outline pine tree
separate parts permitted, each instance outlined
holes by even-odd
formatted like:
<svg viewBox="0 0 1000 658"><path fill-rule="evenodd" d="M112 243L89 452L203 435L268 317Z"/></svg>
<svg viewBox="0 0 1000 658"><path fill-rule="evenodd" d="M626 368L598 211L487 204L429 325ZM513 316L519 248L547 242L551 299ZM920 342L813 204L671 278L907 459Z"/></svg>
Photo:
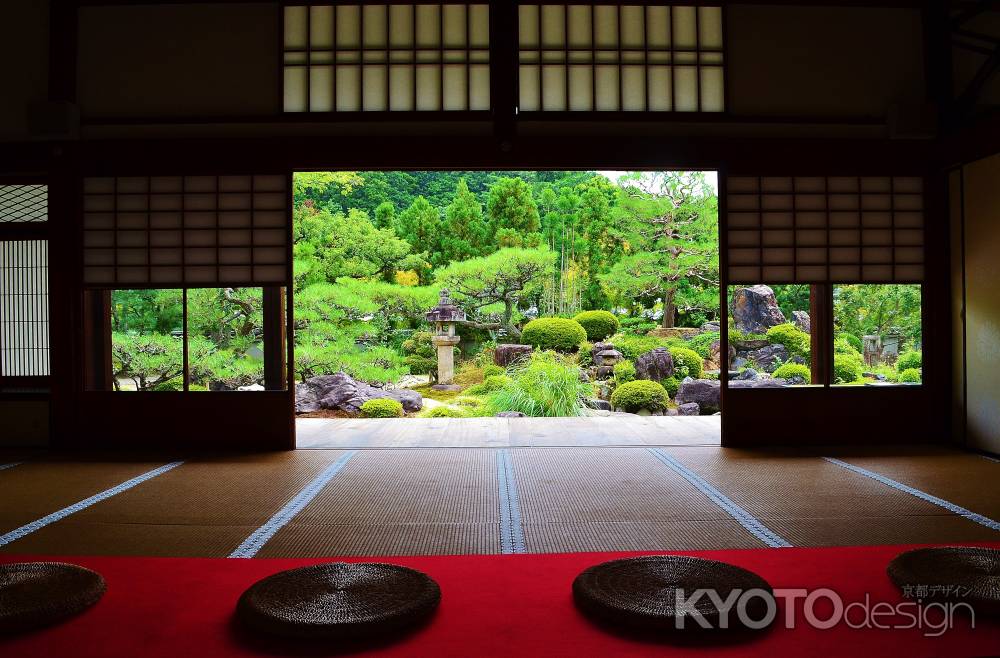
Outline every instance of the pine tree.
<svg viewBox="0 0 1000 658"><path fill-rule="evenodd" d="M441 254L442 262L458 261L485 254L488 229L483 217L481 204L470 191L464 179L460 179L452 202L447 208L441 240Z"/></svg>

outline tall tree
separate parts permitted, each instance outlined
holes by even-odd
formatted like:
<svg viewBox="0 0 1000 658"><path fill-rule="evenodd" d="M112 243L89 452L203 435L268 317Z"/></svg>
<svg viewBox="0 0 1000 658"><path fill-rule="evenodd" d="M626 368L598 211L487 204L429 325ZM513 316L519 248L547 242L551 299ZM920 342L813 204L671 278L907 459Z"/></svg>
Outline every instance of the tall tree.
<svg viewBox="0 0 1000 658"><path fill-rule="evenodd" d="M444 226L441 238L441 257L443 262L448 262L462 260L479 255L486 249L487 227L483 217L481 204L470 191L464 179L459 179L453 200L446 210Z"/></svg>
<svg viewBox="0 0 1000 658"><path fill-rule="evenodd" d="M411 206L401 213L396 220L396 233L409 243L415 252L429 253L431 265L436 265L442 262L439 248L441 219L438 209L434 207L422 196L418 196ZM429 282L429 272L426 268L418 272L422 284Z"/></svg>
<svg viewBox="0 0 1000 658"><path fill-rule="evenodd" d="M497 322L492 325L483 325L487 328L499 328L515 338L519 337L520 333L512 322L514 311L519 301L530 293L533 286L539 286L550 273L556 255L547 249L525 249L507 248L487 256L454 263L436 273L435 282L455 293L456 299L466 310L474 315L480 315L490 307L496 305L502 307Z"/></svg>
<svg viewBox="0 0 1000 658"><path fill-rule="evenodd" d="M697 288L718 288L717 199L701 172L658 172L654 173L638 173L628 177L620 204L621 222L630 252L600 277L603 284L612 295L620 300L654 297L662 303L662 327L673 327L677 316L678 294L684 284Z"/></svg>
<svg viewBox="0 0 1000 658"><path fill-rule="evenodd" d="M395 225L396 215L395 207L391 201L385 201L378 205L374 211L374 225L380 229L393 229Z"/></svg>
<svg viewBox="0 0 1000 658"><path fill-rule="evenodd" d="M522 179L505 177L498 180L490 187L487 205L490 236L495 245L502 241L510 245L518 242L522 245L540 244L542 237L538 234L540 227L540 220L537 206L533 198L530 186Z"/></svg>

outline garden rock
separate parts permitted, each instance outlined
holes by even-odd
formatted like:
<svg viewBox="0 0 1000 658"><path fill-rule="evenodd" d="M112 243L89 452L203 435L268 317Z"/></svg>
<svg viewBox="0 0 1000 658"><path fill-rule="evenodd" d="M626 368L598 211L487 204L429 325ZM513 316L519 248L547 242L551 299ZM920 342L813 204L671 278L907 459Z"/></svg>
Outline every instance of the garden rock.
<svg viewBox="0 0 1000 658"><path fill-rule="evenodd" d="M780 388L788 385L788 381L780 378L760 378L756 380L737 380L729 382L729 388Z"/></svg>
<svg viewBox="0 0 1000 658"><path fill-rule="evenodd" d="M788 360L789 356L788 350L784 345L778 344L774 344L751 351L747 353L747 358L761 369L769 373L773 371Z"/></svg>
<svg viewBox="0 0 1000 658"><path fill-rule="evenodd" d="M591 357L594 364L599 366L599 353L609 350L613 350L616 348L611 343L601 342L597 342L592 345L591 352Z"/></svg>
<svg viewBox="0 0 1000 658"><path fill-rule="evenodd" d="M610 378L613 374L613 366L598 366L596 369L597 378L601 379L605 379Z"/></svg>
<svg viewBox="0 0 1000 658"><path fill-rule="evenodd" d="M716 332L720 331L720 323L717 321L710 321L705 323L700 327L701 331L705 333L710 332Z"/></svg>
<svg viewBox="0 0 1000 658"><path fill-rule="evenodd" d="M710 413L720 410L720 381L714 380L685 378L681 383L674 400L680 405L687 403L697 403L702 411Z"/></svg>
<svg viewBox="0 0 1000 658"><path fill-rule="evenodd" d="M734 379L745 381L754 381L760 378L758 372L752 368L748 368L741 373Z"/></svg>
<svg viewBox="0 0 1000 658"><path fill-rule="evenodd" d="M721 340L716 340L711 343L706 367L709 369L717 369L721 370L722 366L721 357ZM726 366L728 370L733 367L733 363L736 356L736 349L730 344L728 350L729 355L728 362Z"/></svg>
<svg viewBox="0 0 1000 658"><path fill-rule="evenodd" d="M328 409L340 410L355 413L359 412L361 406L369 400L389 398L400 402L405 412L416 412L423 408L423 399L421 393L408 389L384 390L356 380L342 372L337 374L316 376L296 385L296 413L304 413Z"/></svg>
<svg viewBox="0 0 1000 658"><path fill-rule="evenodd" d="M748 362L746 358L742 357L737 357L732 360L731 369L737 369L742 368L746 366Z"/></svg>
<svg viewBox="0 0 1000 658"><path fill-rule="evenodd" d="M494 364L505 368L520 359L529 357L533 349L531 345L513 344L501 344L496 346L494 353Z"/></svg>
<svg viewBox="0 0 1000 658"><path fill-rule="evenodd" d="M700 415L700 408L698 404L693 402L681 404L677 408L677 415L682 416L695 416Z"/></svg>
<svg viewBox="0 0 1000 658"><path fill-rule="evenodd" d="M756 285L751 287L738 289L734 294L731 311L735 327L742 332L761 334L766 332L769 328L787 322L777 303L773 290L765 285Z"/></svg>
<svg viewBox="0 0 1000 658"><path fill-rule="evenodd" d="M635 361L636 379L646 379L654 381L662 381L672 376L674 371L674 365L672 356L668 349L664 348L657 348L642 355Z"/></svg>
<svg viewBox="0 0 1000 658"><path fill-rule="evenodd" d="M518 418L525 417L525 413L514 411L504 411L496 414L495 413L495 417L504 418Z"/></svg>
<svg viewBox="0 0 1000 658"><path fill-rule="evenodd" d="M585 401L585 404L588 408L592 409L608 411L612 411L612 405L608 401L600 399L589 399Z"/></svg>
<svg viewBox="0 0 1000 658"><path fill-rule="evenodd" d="M792 311L793 324L804 332L811 333L811 320L808 312L796 310Z"/></svg>

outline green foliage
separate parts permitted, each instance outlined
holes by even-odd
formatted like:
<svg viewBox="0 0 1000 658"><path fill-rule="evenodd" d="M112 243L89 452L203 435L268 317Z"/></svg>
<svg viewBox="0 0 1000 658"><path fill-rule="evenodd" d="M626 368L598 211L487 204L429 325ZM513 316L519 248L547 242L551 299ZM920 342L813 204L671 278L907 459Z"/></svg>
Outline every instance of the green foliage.
<svg viewBox="0 0 1000 658"><path fill-rule="evenodd" d="M595 342L603 340L617 332L619 327L619 322L616 316L608 311L598 310L592 311L585 311L576 315L573 319L581 325L586 332L588 340Z"/></svg>
<svg viewBox="0 0 1000 658"><path fill-rule="evenodd" d="M798 377L803 379L805 384L811 384L811 369L807 365L789 362L778 367L771 375L776 378L789 379Z"/></svg>
<svg viewBox="0 0 1000 658"><path fill-rule="evenodd" d="M628 360L621 360L613 368L613 374L615 381L619 384L625 383L635 379L636 371L634 364Z"/></svg>
<svg viewBox="0 0 1000 658"><path fill-rule="evenodd" d="M454 198L446 210L445 219L441 240L441 261L445 263L481 255L487 247L488 227L483 217L481 204L470 190L464 179L459 179Z"/></svg>
<svg viewBox="0 0 1000 658"><path fill-rule="evenodd" d="M141 334L168 334L173 330L182 328L183 318L182 289L167 289L163 290L112 290L111 323L113 332Z"/></svg>
<svg viewBox="0 0 1000 658"><path fill-rule="evenodd" d="M835 354L841 354L850 355L862 361L862 355L860 350L854 347L853 343L842 334L834 339L834 350Z"/></svg>
<svg viewBox="0 0 1000 658"><path fill-rule="evenodd" d="M767 340L772 344L780 344L784 346L792 356L808 356L810 353L810 335L797 328L794 324L789 323L785 323L769 328L766 333Z"/></svg>
<svg viewBox="0 0 1000 658"><path fill-rule="evenodd" d="M535 352L528 361L511 368L509 384L487 396L484 412L491 415L504 411L517 411L533 417L558 417L582 415L583 401L591 392L590 387L580 380L580 368L570 362L564 357L552 352Z"/></svg>
<svg viewBox="0 0 1000 658"><path fill-rule="evenodd" d="M638 336L620 333L611 337L609 341L626 358L634 361L644 354L659 347L667 347L672 343L668 340L652 336Z"/></svg>
<svg viewBox="0 0 1000 658"><path fill-rule="evenodd" d="M587 340L587 334L583 327L577 321L564 318L539 318L526 324L522 333L521 340L525 343L540 349L570 352L579 348L580 344Z"/></svg>
<svg viewBox="0 0 1000 658"><path fill-rule="evenodd" d="M428 332L415 332L410 339L404 341L401 346L404 357L404 363L409 367L411 374L429 374L432 380L436 379L437 369L437 351L432 342L432 335Z"/></svg>
<svg viewBox="0 0 1000 658"><path fill-rule="evenodd" d="M878 375L882 375L885 379L885 381L894 383L898 381L899 373L894 366L890 366L885 364L880 364L872 369L873 374Z"/></svg>
<svg viewBox="0 0 1000 658"><path fill-rule="evenodd" d="M396 219L396 233L412 246L414 252L432 254L431 259L435 265L441 264L441 253L439 246L441 218L439 210L435 208L422 196L418 196L411 206L401 213ZM422 268L418 272L422 284L428 282L429 270Z"/></svg>
<svg viewBox="0 0 1000 658"><path fill-rule="evenodd" d="M519 249L511 248L499 250L491 255L452 263L436 273L435 279L438 285L449 289L470 316L481 321L497 321L501 328L516 336L518 332L512 323L513 313L518 302L531 292L532 286L539 284L550 274L556 255L546 249Z"/></svg>
<svg viewBox="0 0 1000 658"><path fill-rule="evenodd" d="M362 417L369 418L392 418L403 417L404 413L403 407L401 403L395 400L387 398L382 398L378 399L372 399L367 401L361 405L360 410Z"/></svg>
<svg viewBox="0 0 1000 658"><path fill-rule="evenodd" d="M112 333L111 355L114 386L118 387L118 379L132 379L137 390L153 390L168 384L182 384L183 368L183 348L181 340L170 336L159 334L139 335L119 333Z"/></svg>
<svg viewBox="0 0 1000 658"><path fill-rule="evenodd" d="M901 353L896 363L896 370L901 373L906 370L913 369L918 369L922 367L922 352L918 350L913 350Z"/></svg>
<svg viewBox="0 0 1000 658"><path fill-rule="evenodd" d="M864 368L864 364L860 357L853 354L841 353L835 353L834 358L834 383L839 384L848 384L861 381Z"/></svg>
<svg viewBox="0 0 1000 658"><path fill-rule="evenodd" d="M620 328L621 332L640 336L644 336L651 330L656 328L657 324L653 321L641 316L639 317L627 317L620 319Z"/></svg>
<svg viewBox="0 0 1000 658"><path fill-rule="evenodd" d="M420 417L425 418L440 418L444 417L451 418L464 418L469 416L465 411L451 407L442 405L427 410L419 414Z"/></svg>
<svg viewBox="0 0 1000 658"><path fill-rule="evenodd" d="M465 392L471 395L484 395L498 391L509 385L512 381L510 377L506 375L501 374L499 375L493 375L486 377L482 383L471 386Z"/></svg>
<svg viewBox="0 0 1000 658"><path fill-rule="evenodd" d="M682 347L671 347L670 352L674 362L674 376L681 380L689 376L693 378L702 378L704 374L703 365L703 358L696 352L690 349Z"/></svg>
<svg viewBox="0 0 1000 658"><path fill-rule="evenodd" d="M493 363L488 363L482 367L484 379L496 375L504 375L506 372L504 368L500 366Z"/></svg>
<svg viewBox="0 0 1000 658"><path fill-rule="evenodd" d="M593 352L592 354L593 344L587 341L585 341L580 344L577 354L577 361L580 366L586 368L593 365Z"/></svg>
<svg viewBox="0 0 1000 658"><path fill-rule="evenodd" d="M538 234L540 227L540 220L537 206L533 198L531 189L525 181L520 178L504 178L498 179L490 188L487 206L490 236L500 245L497 233L503 230L501 238L506 237L509 243L501 246L522 246L528 234ZM516 241L515 235L523 241L521 245L509 244ZM540 243L536 241L536 246Z"/></svg>
<svg viewBox="0 0 1000 658"><path fill-rule="evenodd" d="M680 380L673 376L670 377L665 380L664 379L661 383L664 388L667 392L671 399L675 398L680 385Z"/></svg>
<svg viewBox="0 0 1000 658"><path fill-rule="evenodd" d="M835 340L842 338L847 343L856 351L860 354L863 349L863 342L858 336L848 333L840 333L835 335Z"/></svg>
<svg viewBox="0 0 1000 658"><path fill-rule="evenodd" d="M918 383L922 381L921 372L918 368L909 368L899 372L898 381L901 383Z"/></svg>
<svg viewBox="0 0 1000 658"><path fill-rule="evenodd" d="M613 407L628 412L635 412L641 409L647 409L651 411L661 411L666 409L668 405L668 391L659 383L648 380L635 380L618 386L611 395L611 402Z"/></svg>
<svg viewBox="0 0 1000 658"><path fill-rule="evenodd" d="M687 340L686 345L688 348L696 352L704 359L710 358L711 345L715 342L720 340L720 332L706 332L695 336Z"/></svg>
<svg viewBox="0 0 1000 658"><path fill-rule="evenodd" d="M835 331L856 336L875 335L883 337L895 330L903 336L901 349L914 349L919 347L921 339L921 287L917 285L887 284L858 284L854 285L841 285L834 288L834 317Z"/></svg>

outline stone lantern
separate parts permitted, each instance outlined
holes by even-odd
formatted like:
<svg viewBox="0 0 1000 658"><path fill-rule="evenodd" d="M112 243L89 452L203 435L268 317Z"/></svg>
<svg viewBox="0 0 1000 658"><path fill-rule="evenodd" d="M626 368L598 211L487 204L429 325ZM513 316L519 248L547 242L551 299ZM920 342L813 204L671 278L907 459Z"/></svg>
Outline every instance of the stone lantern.
<svg viewBox="0 0 1000 658"><path fill-rule="evenodd" d="M438 376L437 383L433 388L439 390L459 390L459 386L452 384L454 373L454 346L460 342L460 337L455 334L455 325L466 321L466 315L462 310L451 302L448 289L443 289L440 294L439 304L426 314L426 320L434 325L435 331L432 337L432 343L437 347Z"/></svg>

